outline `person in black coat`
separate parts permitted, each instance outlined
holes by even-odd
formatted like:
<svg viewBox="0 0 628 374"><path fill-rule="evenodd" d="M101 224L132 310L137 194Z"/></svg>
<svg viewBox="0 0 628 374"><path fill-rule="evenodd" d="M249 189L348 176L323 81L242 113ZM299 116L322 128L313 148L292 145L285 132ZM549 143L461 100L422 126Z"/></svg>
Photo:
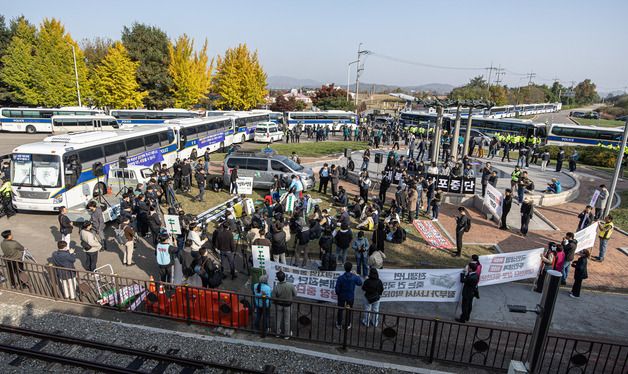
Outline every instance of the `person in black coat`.
<svg viewBox="0 0 628 374"><path fill-rule="evenodd" d="M581 212L578 216L579 220L579 223L576 231L579 231L587 227L593 223L594 221L593 207L589 205L585 206L585 210Z"/></svg>
<svg viewBox="0 0 628 374"><path fill-rule="evenodd" d="M463 236L467 229L470 224L470 219L468 216L466 208L460 206L458 209L460 215L456 219L456 253L453 254L454 257L458 257L461 255L463 244Z"/></svg>
<svg viewBox="0 0 628 374"><path fill-rule="evenodd" d="M590 252L588 248L581 251L580 256L577 261L574 262L570 265L575 268L574 281L571 292L569 293L569 297L576 298L580 297L581 286L583 280L588 278L588 272L587 270L588 260L590 256Z"/></svg>
<svg viewBox="0 0 628 374"><path fill-rule="evenodd" d="M148 223L153 241L153 245L156 246L158 243L158 239L161 227L162 227L162 221L154 206L150 206L149 211Z"/></svg>
<svg viewBox="0 0 628 374"><path fill-rule="evenodd" d="M511 189L507 189L506 188L504 197L502 201L502 211L500 223L500 227L498 227L502 230L508 230L507 221L507 217L511 209L512 205L512 191Z"/></svg>
<svg viewBox="0 0 628 374"><path fill-rule="evenodd" d="M468 271L466 274L462 274L461 279L463 284L462 295L462 313L460 318L456 318L456 321L462 323L469 321L472 308L473 298L475 297L479 298L478 288L479 278L476 272L477 268L477 264L473 262L468 264Z"/></svg>
<svg viewBox="0 0 628 374"><path fill-rule="evenodd" d="M563 160L564 162L565 153L562 147L560 147L559 150L557 157L556 172L560 172L562 168Z"/></svg>
<svg viewBox="0 0 628 374"><path fill-rule="evenodd" d="M379 318L378 311L379 313L380 298L384 291L383 282L379 279L378 270L372 267L369 271L368 278L363 282L362 288L366 302L365 305L365 314L361 322L365 327L371 325L375 327L378 327Z"/></svg>
<svg viewBox="0 0 628 374"><path fill-rule="evenodd" d="M532 200L528 197L526 197L520 208L521 216L521 233L523 236L527 236L529 223L534 213L534 209Z"/></svg>

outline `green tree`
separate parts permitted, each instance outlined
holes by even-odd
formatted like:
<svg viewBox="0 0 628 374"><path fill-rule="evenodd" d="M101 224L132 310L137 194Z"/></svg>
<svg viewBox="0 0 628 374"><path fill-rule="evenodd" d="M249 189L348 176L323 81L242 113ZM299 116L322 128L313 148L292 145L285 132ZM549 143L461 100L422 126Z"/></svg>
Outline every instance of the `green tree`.
<svg viewBox="0 0 628 374"><path fill-rule="evenodd" d="M94 100L95 104L100 107L119 108L136 108L142 106L142 101L148 92L139 91L139 85L136 79L136 73L139 63L132 61L121 42L115 42L109 49L99 65L95 68L92 77Z"/></svg>
<svg viewBox="0 0 628 374"><path fill-rule="evenodd" d="M351 111L355 110L355 106L351 101L347 101L347 91L337 87L333 84L325 85L315 91L315 95L312 99L313 104L318 108L322 110L344 110Z"/></svg>
<svg viewBox="0 0 628 374"><path fill-rule="evenodd" d="M171 90L173 94L175 107L182 108L187 108L191 107L207 96L211 83L211 74L213 67L213 59L208 66L207 45L207 39L199 52L194 52L194 41L185 34L178 38L174 45L169 45L169 54L170 64L168 69L173 82Z"/></svg>
<svg viewBox="0 0 628 374"><path fill-rule="evenodd" d="M147 91L148 93L144 100L145 107L150 108L160 108L171 107L174 103L170 89L172 86L172 80L168 72L169 60L169 54L168 49L169 41L166 33L159 28L138 23L134 23L130 28L124 26L121 39L132 60L140 63L139 67L137 71L137 78L142 91Z"/></svg>
<svg viewBox="0 0 628 374"><path fill-rule="evenodd" d="M481 75L476 77L472 78L468 84L464 86L455 88L449 93L449 98L455 100L476 100L485 99L489 96L488 87L487 83Z"/></svg>
<svg viewBox="0 0 628 374"><path fill-rule="evenodd" d="M11 41L13 34L14 28L9 28L6 23L4 15L0 15L0 72L3 68L2 58L6 53L6 51ZM11 93L10 88L5 82L0 79L0 105L5 106L9 106L17 104L13 102ZM17 20L15 20L11 23L14 25Z"/></svg>
<svg viewBox="0 0 628 374"><path fill-rule="evenodd" d="M575 101L579 104L589 104L594 102L599 101L599 96L596 90L596 86L590 79L586 79L581 82L576 86L574 90L575 94Z"/></svg>
<svg viewBox="0 0 628 374"><path fill-rule="evenodd" d="M2 58L2 70L0 70L0 77L7 90L7 95L12 101L29 105L34 105L40 103L40 96L35 86L35 82L33 78L34 62L34 54L36 35L36 28L30 24L25 19L21 18L14 23L14 31L9 43L4 51Z"/></svg>
<svg viewBox="0 0 628 374"><path fill-rule="evenodd" d="M263 103L268 92L266 89L266 75L259 62L257 52L251 53L245 44L241 44L234 48L230 48L226 51L224 56L217 56L216 73L213 78L213 92L218 98L216 106L221 109L248 110L254 108Z"/></svg>
<svg viewBox="0 0 628 374"><path fill-rule="evenodd" d="M37 104L50 107L55 106L66 106L78 104L74 63L72 47L74 47L76 58L76 65L82 97L89 97L89 87L87 77L87 70L83 54L78 45L65 30L61 22L55 19L44 19L37 34L32 72L34 80L34 86L40 96Z"/></svg>

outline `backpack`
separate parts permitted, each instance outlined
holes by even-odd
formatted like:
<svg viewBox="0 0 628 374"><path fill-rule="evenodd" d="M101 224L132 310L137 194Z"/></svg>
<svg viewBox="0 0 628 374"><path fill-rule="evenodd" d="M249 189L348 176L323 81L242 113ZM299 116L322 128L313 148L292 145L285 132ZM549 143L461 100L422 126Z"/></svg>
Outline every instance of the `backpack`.
<svg viewBox="0 0 628 374"><path fill-rule="evenodd" d="M471 228L471 219L467 217L468 218L464 229L464 232L469 232Z"/></svg>
<svg viewBox="0 0 628 374"><path fill-rule="evenodd" d="M335 271L337 266L336 256L331 253L331 251L327 252L323 255L320 270L325 271Z"/></svg>

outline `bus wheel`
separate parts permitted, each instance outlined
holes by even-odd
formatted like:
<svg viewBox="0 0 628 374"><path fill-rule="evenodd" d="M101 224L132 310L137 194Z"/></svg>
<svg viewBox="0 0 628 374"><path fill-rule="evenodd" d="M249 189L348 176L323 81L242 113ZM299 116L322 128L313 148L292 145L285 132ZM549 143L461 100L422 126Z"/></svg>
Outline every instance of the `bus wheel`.
<svg viewBox="0 0 628 374"><path fill-rule="evenodd" d="M107 191L107 190L106 186L104 182L98 182L94 187L93 196L95 197L102 196L106 195Z"/></svg>
<svg viewBox="0 0 628 374"><path fill-rule="evenodd" d="M273 139L271 138L269 142L269 144L271 144L272 146L273 142Z"/></svg>
<svg viewBox="0 0 628 374"><path fill-rule="evenodd" d="M31 125L28 125L26 128L26 133L30 134L34 134L36 131L35 127Z"/></svg>
<svg viewBox="0 0 628 374"><path fill-rule="evenodd" d="M242 135L241 139L241 143L243 143L247 140L246 139L245 135Z"/></svg>
<svg viewBox="0 0 628 374"><path fill-rule="evenodd" d="M225 152L226 152L224 144L224 142L221 142L220 144L219 151L220 153Z"/></svg>

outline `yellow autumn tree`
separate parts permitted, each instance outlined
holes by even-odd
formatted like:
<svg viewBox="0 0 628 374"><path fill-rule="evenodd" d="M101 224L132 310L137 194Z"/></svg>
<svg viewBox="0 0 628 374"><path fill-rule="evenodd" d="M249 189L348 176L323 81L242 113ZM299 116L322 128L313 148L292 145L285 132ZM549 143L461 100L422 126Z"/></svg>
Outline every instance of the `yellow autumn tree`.
<svg viewBox="0 0 628 374"><path fill-rule="evenodd" d="M131 60L125 47L121 42L115 42L109 49L100 64L96 66L93 72L92 82L92 89L94 102L98 107L121 108L136 108L142 106L142 101L148 93L141 90L136 78L136 74L139 64Z"/></svg>
<svg viewBox="0 0 628 374"><path fill-rule="evenodd" d="M224 57L218 55L216 73L213 80L213 91L219 98L216 104L219 109L245 110L249 110L254 108L263 103L268 92L266 88L266 75L259 62L257 52L251 53L245 44L241 44L234 48L229 48L225 53Z"/></svg>
<svg viewBox="0 0 628 374"><path fill-rule="evenodd" d="M168 48L169 52L170 62L168 69L170 75L172 79L173 85L171 89L174 99L174 105L178 108L187 108L191 107L207 96L211 85L211 75L213 68L213 60L208 64L209 60L207 54L207 39L199 52L194 51L194 40L184 34L177 39L175 44L169 44Z"/></svg>

